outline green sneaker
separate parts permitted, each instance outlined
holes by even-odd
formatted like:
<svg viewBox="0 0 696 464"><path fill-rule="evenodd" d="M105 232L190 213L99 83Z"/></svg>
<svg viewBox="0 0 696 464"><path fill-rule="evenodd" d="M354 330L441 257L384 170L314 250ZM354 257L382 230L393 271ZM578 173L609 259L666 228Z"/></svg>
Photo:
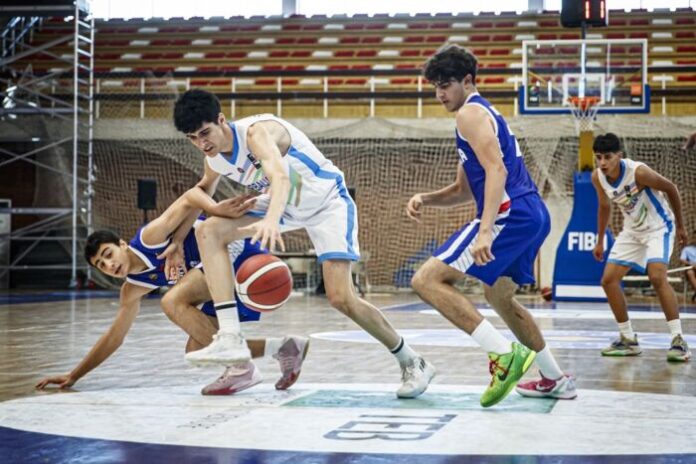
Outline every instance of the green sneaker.
<svg viewBox="0 0 696 464"><path fill-rule="evenodd" d="M491 382L481 397L480 403L482 407L489 407L494 405L501 401L508 395L532 364L536 356L536 352L516 342L512 342L512 352L502 354L488 353L489 359L489 371L492 376Z"/></svg>
<svg viewBox="0 0 696 464"><path fill-rule="evenodd" d="M684 362L688 361L691 355L688 345L681 335L676 335L671 342L671 346L667 354L667 360L671 362Z"/></svg>
<svg viewBox="0 0 696 464"><path fill-rule="evenodd" d="M619 338L613 341L611 345L601 351L602 356L636 356L641 354L642 350L635 335L633 341L622 334L620 334Z"/></svg>

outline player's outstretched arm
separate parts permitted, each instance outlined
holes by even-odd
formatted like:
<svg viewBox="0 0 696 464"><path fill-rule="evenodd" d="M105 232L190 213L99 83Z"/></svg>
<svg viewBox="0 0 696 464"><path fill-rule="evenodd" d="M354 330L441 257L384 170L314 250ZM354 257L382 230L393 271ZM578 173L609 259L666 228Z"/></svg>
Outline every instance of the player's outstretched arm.
<svg viewBox="0 0 696 464"><path fill-rule="evenodd" d="M495 259L491 251L493 238L492 233L495 221L502 201L505 184L507 177L507 171L494 130L492 121L486 110L474 105L464 105L457 113L456 119L457 127L461 135L469 142L478 160L485 172L484 197L484 205L480 220L479 233L472 251L472 256L477 265L481 266Z"/></svg>
<svg viewBox="0 0 696 464"><path fill-rule="evenodd" d="M415 221L420 222L423 206L444 207L456 206L473 200L473 196L462 166L459 163L457 171L455 182L441 189L426 193L420 193L415 195L408 201L406 209L407 215Z"/></svg>
<svg viewBox="0 0 696 464"><path fill-rule="evenodd" d="M89 372L98 366L119 348L139 311L141 298L148 293L151 289L134 285L125 282L121 288L120 303L120 308L110 328L102 335L82 361L70 372L64 375L44 378L34 386L38 389L43 389L49 385L56 384L61 388L68 388Z"/></svg>
<svg viewBox="0 0 696 464"><path fill-rule="evenodd" d="M262 121L251 125L247 131L247 144L250 150L262 164L263 172L270 182L270 199L268 209L264 218L242 229L252 232L252 243L259 241L262 247L274 252L276 242L284 252L285 248L281 235L279 223L287 202L290 189L290 183L288 175L282 162L282 154L287 151L291 143L288 131L279 123L275 121Z"/></svg>
<svg viewBox="0 0 696 464"><path fill-rule="evenodd" d="M646 165L641 165L636 169L635 178L639 187L645 187L664 192L667 196L669 202L675 217L677 240L681 246L685 246L688 242L688 234L685 227L683 218L681 198L678 189L675 184L658 173Z"/></svg>
<svg viewBox="0 0 696 464"><path fill-rule="evenodd" d="M593 256L598 261L603 261L604 253L604 236L607 228L611 213L611 203L602 188L598 178L598 172L596 169L592 174L591 179L597 195L598 201L597 226L597 242L593 250Z"/></svg>

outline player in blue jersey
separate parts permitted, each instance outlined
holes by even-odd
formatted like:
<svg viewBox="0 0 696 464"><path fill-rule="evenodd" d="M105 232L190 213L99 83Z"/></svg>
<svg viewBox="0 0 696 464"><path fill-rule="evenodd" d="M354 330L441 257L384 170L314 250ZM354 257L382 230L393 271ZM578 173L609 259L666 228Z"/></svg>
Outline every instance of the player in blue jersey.
<svg viewBox="0 0 696 464"><path fill-rule="evenodd" d="M209 345L218 329L218 324L200 263L200 256L194 232L199 211L192 208L188 192L176 201L160 216L139 230L129 244L112 232L104 230L91 233L85 247L85 257L88 263L111 277L126 279L120 290L120 308L111 326L79 364L68 374L42 379L36 388L43 388L50 384L56 384L63 388L70 387L79 379L99 365L119 348L139 311L141 299L152 290L178 282L162 297L161 306L166 315L189 335L185 352L197 350ZM281 363L282 376L275 387L282 390L289 388L297 378L308 347L308 339L292 335L291 337L248 340L249 347L254 357L273 356ZM201 391L207 395L232 394L260 383L262 378L254 363L250 362L229 365L222 376ZM240 217L254 207L254 197L242 196L214 204L213 209L217 214L228 217ZM228 250L229 259L237 269L247 257L266 252L246 240L232 243ZM260 314L237 302L237 310L241 321L254 321L259 319ZM168 247L173 253L167 263L161 256Z"/></svg>
<svg viewBox="0 0 696 464"><path fill-rule="evenodd" d="M343 173L330 160L326 158L304 133L287 121L269 114L256 115L228 122L222 112L218 99L210 92L194 89L183 94L175 104L174 125L202 152L205 168L201 185L207 185L222 176L259 193L255 208L243 217L236 219L213 217L206 221L196 232L208 283L220 325L220 331L215 341L205 348L188 354L185 358L193 363L226 362L249 359L249 353L244 343L236 312L227 310L233 298L232 290L225 282L232 279L232 270L226 262L225 252L227 245L233 241L248 237L273 251L276 245L283 249L281 231L297 229L306 229L321 264L329 304L350 318L392 352L402 370L402 384L397 391L397 397L412 398L422 394L435 374L435 369L406 343L378 308L358 296L351 280L351 263L359 259L357 207L348 193ZM197 206L208 212L210 198L200 193Z"/></svg>
<svg viewBox="0 0 696 464"><path fill-rule="evenodd" d="M518 285L534 283L533 262L550 228L549 214L526 168L518 143L504 119L491 104L478 93L475 84L477 65L475 56L459 45L447 45L429 59L424 68L424 76L435 86L437 98L449 112L456 113L456 143L460 161L455 180L451 185L432 192L415 194L407 203L407 215L419 222L424 206L449 207L474 200L477 210L476 218L453 234L416 273L411 284L421 298L430 304L454 324L472 336L488 354L491 383L480 399L482 406L488 407L502 400L514 387L536 358L542 376L541 380L518 385L518 393L538 397L574 398L576 394L573 380L560 370L532 316L513 296ZM481 315L472 303L452 285L466 274L483 282L487 300L522 343L510 342Z"/></svg>

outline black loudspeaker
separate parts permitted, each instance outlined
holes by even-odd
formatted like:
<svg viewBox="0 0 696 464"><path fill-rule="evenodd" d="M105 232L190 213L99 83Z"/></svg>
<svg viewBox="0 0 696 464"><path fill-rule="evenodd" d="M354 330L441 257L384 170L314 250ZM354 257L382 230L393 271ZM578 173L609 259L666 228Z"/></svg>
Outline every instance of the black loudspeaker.
<svg viewBox="0 0 696 464"><path fill-rule="evenodd" d="M583 22L588 26L600 27L607 26L608 20L606 0L562 0L561 19L561 23L563 27L581 27Z"/></svg>
<svg viewBox="0 0 696 464"><path fill-rule="evenodd" d="M152 210L156 209L157 188L157 184L156 180L150 179L137 179L137 205L139 209L146 210Z"/></svg>

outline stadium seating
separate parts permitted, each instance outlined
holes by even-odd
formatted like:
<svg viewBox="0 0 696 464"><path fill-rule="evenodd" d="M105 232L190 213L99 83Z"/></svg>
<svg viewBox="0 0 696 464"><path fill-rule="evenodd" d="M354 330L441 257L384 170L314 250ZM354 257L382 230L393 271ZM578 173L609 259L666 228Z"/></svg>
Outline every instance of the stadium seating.
<svg viewBox="0 0 696 464"><path fill-rule="evenodd" d="M509 70L521 68L521 42L526 39L551 40L580 38L579 30L560 27L558 11L539 14L428 14L384 16L314 16L231 18L191 18L110 20L97 23L95 70L99 72L126 72L161 74L174 71L220 73L235 71L315 71L419 69L428 56L444 43L459 43L472 49L486 73L479 78L479 85L484 89L513 90L515 74ZM587 38L646 38L649 42L650 65L661 67L659 74L669 75L669 87L692 87L696 81L696 72L681 71L680 67L696 65L696 12L688 8L674 12L659 10L651 11L610 11L610 27L591 29ZM277 77L253 76L235 79L236 90L322 90L326 83L331 90L367 90L373 83L378 89L416 90L421 83L417 76L388 76L375 78L333 75L326 79L320 76ZM70 24L57 19L46 21L34 37L35 45L52 40L56 35L70 33ZM230 91L232 79L220 77L193 78L189 84L220 91ZM59 68L61 64L49 56L31 57L31 65L35 70L46 71ZM615 48L612 63L623 65L635 62L635 51L631 47ZM138 85L137 80L109 77L107 85L112 91ZM70 55L71 47L67 44L59 54ZM554 66L558 61L549 60L546 66ZM28 66L25 60L17 66Z"/></svg>

